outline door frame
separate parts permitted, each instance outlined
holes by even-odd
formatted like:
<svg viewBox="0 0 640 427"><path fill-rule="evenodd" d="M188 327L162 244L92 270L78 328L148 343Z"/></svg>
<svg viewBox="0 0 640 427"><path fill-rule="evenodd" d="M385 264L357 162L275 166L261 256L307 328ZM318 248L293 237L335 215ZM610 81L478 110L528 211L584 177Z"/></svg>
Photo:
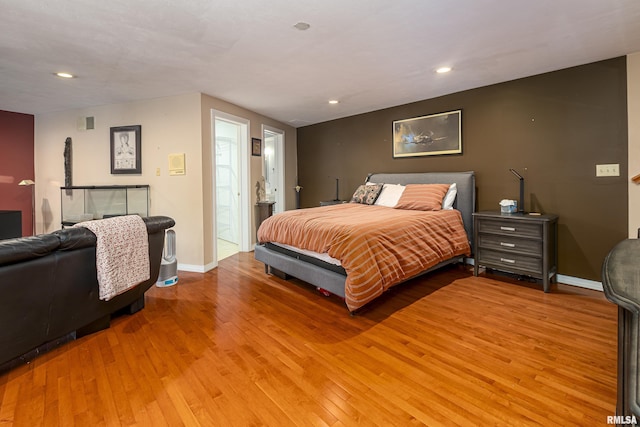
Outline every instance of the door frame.
<svg viewBox="0 0 640 427"><path fill-rule="evenodd" d="M280 135L280 138L277 138L276 161L277 169L278 167L277 188L281 190L276 193L276 203L274 212L282 212L286 210L285 199L285 165L284 158L285 136L285 131L274 127L263 124L262 127L262 137L264 141L265 139L264 135L266 131ZM264 159L262 159L262 174L265 175L264 166Z"/></svg>
<svg viewBox="0 0 640 427"><path fill-rule="evenodd" d="M233 115L219 110L211 109L211 123L212 139L211 143L212 185L213 222L212 227L213 256L214 266L218 266L217 229L217 205L216 182L216 140L215 125L216 119L232 122L241 126L241 137L238 145L239 171L239 181L238 185L239 191L240 222L238 231L239 245L239 252L248 252L251 250L250 205L250 189L249 146L250 122L248 119Z"/></svg>

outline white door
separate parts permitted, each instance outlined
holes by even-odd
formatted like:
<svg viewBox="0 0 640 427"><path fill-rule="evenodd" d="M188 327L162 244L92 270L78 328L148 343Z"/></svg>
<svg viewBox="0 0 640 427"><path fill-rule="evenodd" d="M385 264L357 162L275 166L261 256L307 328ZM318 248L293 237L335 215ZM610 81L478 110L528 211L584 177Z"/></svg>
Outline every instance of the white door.
<svg viewBox="0 0 640 427"><path fill-rule="evenodd" d="M212 147L213 183L213 210L214 214L213 231L214 265L218 266L217 261L238 251L245 252L250 251L250 218L249 157L249 146L248 137L249 121L220 111L212 110Z"/></svg>
<svg viewBox="0 0 640 427"><path fill-rule="evenodd" d="M263 139L264 143L263 158L263 174L265 178L265 187L267 200L275 202L274 209L274 213L285 211L284 170L284 131L264 125L263 126Z"/></svg>

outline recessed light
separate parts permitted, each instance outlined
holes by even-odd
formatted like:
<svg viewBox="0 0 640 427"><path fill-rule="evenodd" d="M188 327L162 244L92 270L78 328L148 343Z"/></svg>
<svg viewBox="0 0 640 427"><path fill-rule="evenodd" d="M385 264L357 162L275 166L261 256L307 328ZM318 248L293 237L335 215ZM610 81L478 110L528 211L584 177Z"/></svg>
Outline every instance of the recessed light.
<svg viewBox="0 0 640 427"><path fill-rule="evenodd" d="M301 31L305 31L309 29L311 25L305 22L297 22L293 27Z"/></svg>
<svg viewBox="0 0 640 427"><path fill-rule="evenodd" d="M450 67L448 67L444 66L446 67L441 67L437 69L436 70L437 73L441 74L450 72L453 69Z"/></svg>
<svg viewBox="0 0 640 427"><path fill-rule="evenodd" d="M59 77L64 78L70 79L75 77L74 75L69 73L63 72L58 72L54 74Z"/></svg>
<svg viewBox="0 0 640 427"><path fill-rule="evenodd" d="M337 104L340 102L337 100L333 99L328 101L330 105L331 104Z"/></svg>

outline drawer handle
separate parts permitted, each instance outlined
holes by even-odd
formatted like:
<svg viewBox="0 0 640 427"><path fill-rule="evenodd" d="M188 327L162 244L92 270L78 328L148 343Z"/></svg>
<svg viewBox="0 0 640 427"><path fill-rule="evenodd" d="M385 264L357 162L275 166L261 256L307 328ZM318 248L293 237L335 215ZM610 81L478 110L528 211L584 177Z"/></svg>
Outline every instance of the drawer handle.
<svg viewBox="0 0 640 427"><path fill-rule="evenodd" d="M502 226L499 228L503 231L508 231L515 232L516 230L516 228L514 227L508 227Z"/></svg>
<svg viewBox="0 0 640 427"><path fill-rule="evenodd" d="M513 264L517 263L516 262L515 260L504 258L500 258L500 261L503 262Z"/></svg>
<svg viewBox="0 0 640 427"><path fill-rule="evenodd" d="M517 246L513 243L500 242L500 245L504 247L513 248L514 248Z"/></svg>

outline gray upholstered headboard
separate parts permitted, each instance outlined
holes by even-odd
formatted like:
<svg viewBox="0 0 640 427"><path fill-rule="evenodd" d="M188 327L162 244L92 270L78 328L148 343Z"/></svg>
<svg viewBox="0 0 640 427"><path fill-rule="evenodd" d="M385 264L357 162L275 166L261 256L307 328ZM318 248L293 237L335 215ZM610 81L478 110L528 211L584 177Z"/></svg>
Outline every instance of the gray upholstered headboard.
<svg viewBox="0 0 640 427"><path fill-rule="evenodd" d="M473 171L465 172L436 172L414 173L375 173L368 176L366 181L376 183L403 184L450 184L455 182L457 185L457 194L454 208L461 212L465 229L470 241L473 246L473 219L472 214L475 210L475 175Z"/></svg>

